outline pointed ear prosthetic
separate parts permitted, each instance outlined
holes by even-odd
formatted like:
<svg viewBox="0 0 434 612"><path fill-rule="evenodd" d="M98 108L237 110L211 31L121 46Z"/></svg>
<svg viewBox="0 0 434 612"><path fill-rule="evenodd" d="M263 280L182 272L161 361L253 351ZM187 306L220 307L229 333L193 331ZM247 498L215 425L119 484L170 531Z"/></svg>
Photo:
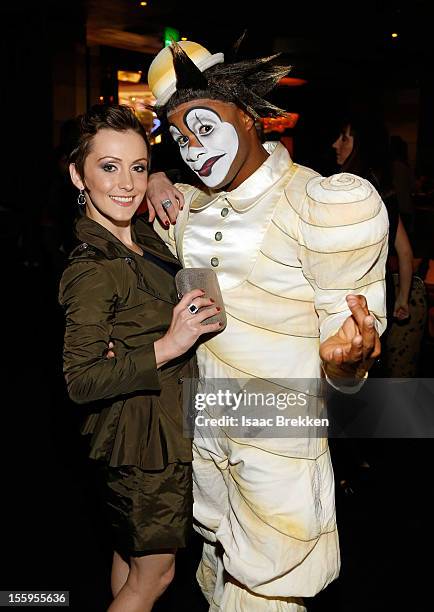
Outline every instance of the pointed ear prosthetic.
<svg viewBox="0 0 434 612"><path fill-rule="evenodd" d="M169 47L173 57L173 64L176 76L176 88L178 91L184 89L202 90L207 88L208 82L206 78L202 72L176 41L173 41Z"/></svg>
<svg viewBox="0 0 434 612"><path fill-rule="evenodd" d="M204 81L201 81L201 73L213 66L224 61L223 53L212 54L200 44L190 41L182 41L178 43L172 42L170 46L161 50L151 63L148 74L148 84L156 99L156 107L164 106L179 86L183 89L190 88L197 89L207 83L207 78L203 77ZM175 73L175 60L177 65Z"/></svg>

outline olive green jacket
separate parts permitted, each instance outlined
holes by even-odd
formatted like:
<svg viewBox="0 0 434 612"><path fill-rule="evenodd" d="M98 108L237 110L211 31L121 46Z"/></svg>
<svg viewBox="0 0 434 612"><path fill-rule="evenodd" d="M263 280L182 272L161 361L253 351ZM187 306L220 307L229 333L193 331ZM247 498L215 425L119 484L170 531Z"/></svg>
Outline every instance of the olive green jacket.
<svg viewBox="0 0 434 612"><path fill-rule="evenodd" d="M173 274L152 261L152 257L157 257L175 270L180 265L147 222L140 218L136 221L132 236L145 252L143 257L131 251L105 228L87 217L81 217L77 223L76 232L81 243L71 254L60 284L59 300L65 311L66 325L64 344L64 372L70 398L77 403L92 403L91 410L83 426L82 433L92 433L90 455L93 459L104 460L112 466L134 465L147 469L162 469L169 463L176 461L191 461L191 441L183 436L182 423L183 380L195 374L194 360L189 355L172 362L160 369L156 367L154 342L166 332L170 323L174 306L178 303ZM110 339L114 344L115 358L107 360L106 355Z"/></svg>

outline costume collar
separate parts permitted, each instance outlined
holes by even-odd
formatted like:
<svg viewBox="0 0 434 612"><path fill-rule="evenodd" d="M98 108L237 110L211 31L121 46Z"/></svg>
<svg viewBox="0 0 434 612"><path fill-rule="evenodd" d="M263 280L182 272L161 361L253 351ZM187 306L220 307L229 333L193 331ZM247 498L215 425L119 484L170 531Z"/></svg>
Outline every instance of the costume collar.
<svg viewBox="0 0 434 612"><path fill-rule="evenodd" d="M217 200L223 198L232 206L235 211L240 212L246 211L256 205L264 194L270 191L283 176L293 169L293 163L286 148L279 142L266 142L263 146L270 154L269 156L259 168L240 185L235 189L229 192L223 190L219 191L204 191L198 196L192 204L191 209L195 211L199 211L209 206Z"/></svg>

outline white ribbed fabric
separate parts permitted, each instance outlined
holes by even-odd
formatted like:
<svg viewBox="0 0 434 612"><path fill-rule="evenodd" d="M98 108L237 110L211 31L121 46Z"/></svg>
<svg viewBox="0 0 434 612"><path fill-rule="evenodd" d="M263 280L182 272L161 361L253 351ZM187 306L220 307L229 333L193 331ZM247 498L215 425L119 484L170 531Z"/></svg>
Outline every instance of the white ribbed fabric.
<svg viewBox="0 0 434 612"><path fill-rule="evenodd" d="M350 293L364 294L381 331L385 326L385 298L384 277L387 248L388 219L384 203L370 183L351 174L339 174L325 179L311 170L293 163L286 149L279 143L261 167L234 191L208 194L189 186L179 185L187 202L175 226L165 231L156 223L155 228L185 267L213 267L218 276L228 319L227 328L198 349L200 376L204 379L244 378L310 380L321 378L319 343L337 331L350 312L344 297ZM210 542L219 542L224 550L221 562L234 580L223 587L217 559L211 564L212 547L206 548L198 579L214 610L283 610L287 612L304 609L293 602L280 599L314 595L338 575L339 553L334 509L333 476L325 438L240 439L206 438L203 433L195 438L195 516L201 532Z"/></svg>

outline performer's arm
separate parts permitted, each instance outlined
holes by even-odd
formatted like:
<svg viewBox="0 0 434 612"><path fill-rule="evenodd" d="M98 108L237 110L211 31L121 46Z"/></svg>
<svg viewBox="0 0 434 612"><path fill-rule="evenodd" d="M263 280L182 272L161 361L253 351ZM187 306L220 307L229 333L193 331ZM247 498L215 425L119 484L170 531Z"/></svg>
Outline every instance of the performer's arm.
<svg viewBox="0 0 434 612"><path fill-rule="evenodd" d="M320 354L326 375L337 384L350 387L361 382L380 352L379 336L386 327L385 296L385 266L387 255L388 218L386 209L379 195L369 182L359 177L346 174L328 178L316 177L308 182L306 203L300 215L299 235L300 255L304 274L314 289L315 295L315 307L319 318L320 338Z"/></svg>
<svg viewBox="0 0 434 612"><path fill-rule="evenodd" d="M165 227L175 223L179 212L184 207L184 197L182 192L173 184L168 176L163 172L156 172L149 175L146 196L146 200L149 212L149 219L152 223L157 216ZM162 203L171 201L171 205L167 208L164 208Z"/></svg>

